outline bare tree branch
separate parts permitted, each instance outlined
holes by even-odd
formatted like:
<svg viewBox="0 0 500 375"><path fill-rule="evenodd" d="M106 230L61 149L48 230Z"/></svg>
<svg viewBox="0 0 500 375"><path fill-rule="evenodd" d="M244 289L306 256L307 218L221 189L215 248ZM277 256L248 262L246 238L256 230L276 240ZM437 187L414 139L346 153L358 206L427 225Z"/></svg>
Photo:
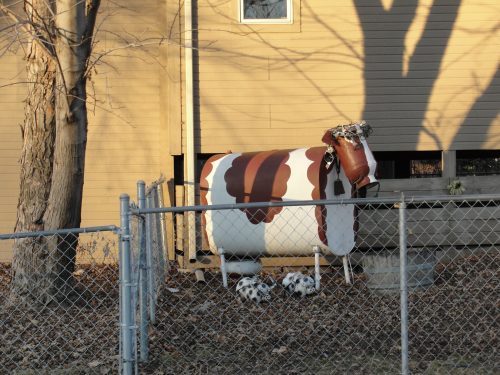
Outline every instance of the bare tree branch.
<svg viewBox="0 0 500 375"><path fill-rule="evenodd" d="M24 20L22 19L10 9L2 3L0 3L0 10L15 23L11 27L17 26L23 28L24 32L30 33L30 31L26 26L29 22L28 20ZM2 30L4 29L0 30L0 31L4 31Z"/></svg>
<svg viewBox="0 0 500 375"><path fill-rule="evenodd" d="M20 17L8 7L4 5L2 0L0 4L0 10L10 18L14 23L13 27L17 28L17 27L21 28L24 32L32 37L34 42L38 44L49 56L54 56L54 46L49 43L47 39L40 34L37 30L39 30L39 25L35 22L33 20L23 19Z"/></svg>

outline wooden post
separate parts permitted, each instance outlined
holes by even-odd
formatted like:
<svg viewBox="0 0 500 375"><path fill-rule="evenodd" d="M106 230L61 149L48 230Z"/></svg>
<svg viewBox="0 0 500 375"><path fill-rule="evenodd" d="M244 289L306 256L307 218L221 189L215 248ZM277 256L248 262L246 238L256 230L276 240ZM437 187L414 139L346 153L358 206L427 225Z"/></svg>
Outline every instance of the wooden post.
<svg viewBox="0 0 500 375"><path fill-rule="evenodd" d="M165 222L166 233L166 237L167 255L168 261L175 261L175 230L176 232L174 215L176 214L171 213L167 214L163 214ZM169 179L171 180L166 181L166 188L167 194L164 194L163 184L159 186L159 188L163 198L163 207L173 207L175 204L175 188L173 179Z"/></svg>
<svg viewBox="0 0 500 375"><path fill-rule="evenodd" d="M175 219L176 239L176 248L183 252L185 251L184 245L185 245L185 226L186 219L184 213L178 214L173 214ZM177 206L184 206L185 202L184 201L184 186L175 186L175 193L176 197L175 201ZM180 261L178 265L182 268L186 268L186 258L185 254L183 254L181 263Z"/></svg>
<svg viewBox="0 0 500 375"><path fill-rule="evenodd" d="M456 177L456 151L454 150L443 150L442 153L442 177L447 178L452 178Z"/></svg>

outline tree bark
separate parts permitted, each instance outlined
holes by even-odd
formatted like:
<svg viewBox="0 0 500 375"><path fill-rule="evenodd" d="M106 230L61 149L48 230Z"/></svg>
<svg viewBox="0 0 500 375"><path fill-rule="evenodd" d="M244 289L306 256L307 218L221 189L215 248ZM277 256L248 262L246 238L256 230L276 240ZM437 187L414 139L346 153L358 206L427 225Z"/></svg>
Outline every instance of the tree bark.
<svg viewBox="0 0 500 375"><path fill-rule="evenodd" d="M21 169L20 174L20 191L17 211L16 232L45 230L43 219L51 187L55 132L55 88L56 66L52 54L33 38L28 46L26 54L27 82L27 98L25 104L25 115L24 122L21 128L23 143L20 160ZM45 294L50 284L46 275L50 272L51 265L47 261L48 254L46 241L42 238L17 240L14 245L12 295L16 297L34 298L41 293ZM41 23L45 20L50 19L51 11L44 0L33 0L33 3L25 3L25 8L28 18L34 23ZM30 31L34 36L39 32L29 24Z"/></svg>
<svg viewBox="0 0 500 375"><path fill-rule="evenodd" d="M31 43L27 59L29 89L25 109L26 114L23 129L24 142L21 160L21 189L19 198L16 231L51 230L65 228L75 228L80 227L87 131L86 92L86 69L91 49L91 42L99 1L83 2L79 0L59 0L50 3L45 0L35 0L25 5L28 16L33 15L32 33L45 43ZM59 301L67 297L72 290L72 276L74 269L78 236L73 235L17 240L14 246L13 277L11 293L11 299L47 303L53 300Z"/></svg>

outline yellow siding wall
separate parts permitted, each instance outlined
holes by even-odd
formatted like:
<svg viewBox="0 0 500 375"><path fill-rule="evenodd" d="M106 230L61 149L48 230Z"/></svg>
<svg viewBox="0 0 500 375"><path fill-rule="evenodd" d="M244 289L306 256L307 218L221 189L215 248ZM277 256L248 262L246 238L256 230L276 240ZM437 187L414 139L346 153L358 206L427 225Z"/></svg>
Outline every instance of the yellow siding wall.
<svg viewBox="0 0 500 375"><path fill-rule="evenodd" d="M200 130L198 139L200 152L243 151L312 145L318 145L325 129L343 123L364 118L372 124L375 131L370 143L374 150L426 150L500 148L500 120L498 116L500 93L499 61L500 43L498 24L500 17L500 2L493 0L434 1L420 0L414 9L403 2L361 0L294 0L295 14L294 25L238 25L236 0L198 1L199 22L198 26L199 50L196 69L199 73L199 108Z"/></svg>
<svg viewBox="0 0 500 375"><path fill-rule="evenodd" d="M96 53L112 51L106 59L106 64L99 65L95 77L95 97L98 103L94 114L90 114L84 198L83 225L95 225L118 222L117 207L118 197L122 191L135 195L135 182L139 179L150 181L159 177L160 171L161 144L160 133L160 81L159 76L162 69L157 60L159 55L158 48L147 45L143 48L125 47L137 39L158 38L159 30L160 13L155 0L150 0L139 3L123 2L124 9L119 9L117 4L106 2L102 10L104 14L108 14L103 27L113 32L100 32L96 38L103 41L103 45L97 45Z"/></svg>
<svg viewBox="0 0 500 375"><path fill-rule="evenodd" d="M123 191L135 196L137 179L143 179L147 182L157 179L164 170L167 148L166 130L159 125L164 107L160 95L164 65L158 44L165 8L155 0L146 0L139 3L125 1L111 2L104 1L101 7L100 30L97 36L96 55L106 54L96 68L89 86L89 124L84 193L83 219L82 226L119 224L119 196ZM18 160L21 147L19 125L23 119L23 99L25 94L23 85L0 87L0 176L1 180L0 199L0 233L10 232L14 229L18 189ZM22 81L23 66L22 53L16 55L8 54L0 57L0 85ZM0 242L0 262L11 258L10 244ZM142 48L122 48L132 43L143 44Z"/></svg>
<svg viewBox="0 0 500 375"><path fill-rule="evenodd" d="M15 82L22 82L24 79L24 67L19 54L11 53L6 53L0 60L0 232L12 232L15 224L17 200L19 181L19 167L18 163L19 155L19 151L22 146L21 139L20 124L23 118L23 100L25 96L24 92L25 86L21 83L11 85ZM6 253L10 244L0 242L0 261L8 259L10 254Z"/></svg>
<svg viewBox="0 0 500 375"><path fill-rule="evenodd" d="M22 58L22 50L13 42L15 35L4 28L9 24L10 20L0 13L0 27L3 31L0 35L0 133L0 232L13 232L16 216L16 208L19 180L18 176L20 171L18 163L19 151L22 146L20 127L23 119L23 100L25 96L25 82L24 66ZM11 243L0 242L0 261L8 260L10 256L9 250Z"/></svg>

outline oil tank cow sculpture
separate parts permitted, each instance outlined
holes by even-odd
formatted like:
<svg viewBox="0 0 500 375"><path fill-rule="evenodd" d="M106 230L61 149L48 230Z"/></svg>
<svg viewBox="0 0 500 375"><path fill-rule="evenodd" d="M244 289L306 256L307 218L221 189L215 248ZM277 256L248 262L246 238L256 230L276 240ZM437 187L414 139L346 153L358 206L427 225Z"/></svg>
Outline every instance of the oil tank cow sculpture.
<svg viewBox="0 0 500 375"><path fill-rule="evenodd" d="M372 129L366 122L338 126L327 131L322 139L326 146L318 147L243 153L218 154L209 158L202 169L200 183L202 205L229 204L260 202L282 202L304 200L335 200L351 198L353 192L378 185L375 175L376 163L366 141ZM319 288L319 253L329 253L344 257L345 270L347 270L347 261L345 257L355 246L355 208L353 204L320 205L248 208L219 211L205 210L202 216L206 239L212 253L221 255L221 250L233 259L258 258L265 255L276 256L291 256L312 255L312 248L316 254L316 287ZM223 279L228 284L224 268ZM226 263L222 254L221 266Z"/></svg>

